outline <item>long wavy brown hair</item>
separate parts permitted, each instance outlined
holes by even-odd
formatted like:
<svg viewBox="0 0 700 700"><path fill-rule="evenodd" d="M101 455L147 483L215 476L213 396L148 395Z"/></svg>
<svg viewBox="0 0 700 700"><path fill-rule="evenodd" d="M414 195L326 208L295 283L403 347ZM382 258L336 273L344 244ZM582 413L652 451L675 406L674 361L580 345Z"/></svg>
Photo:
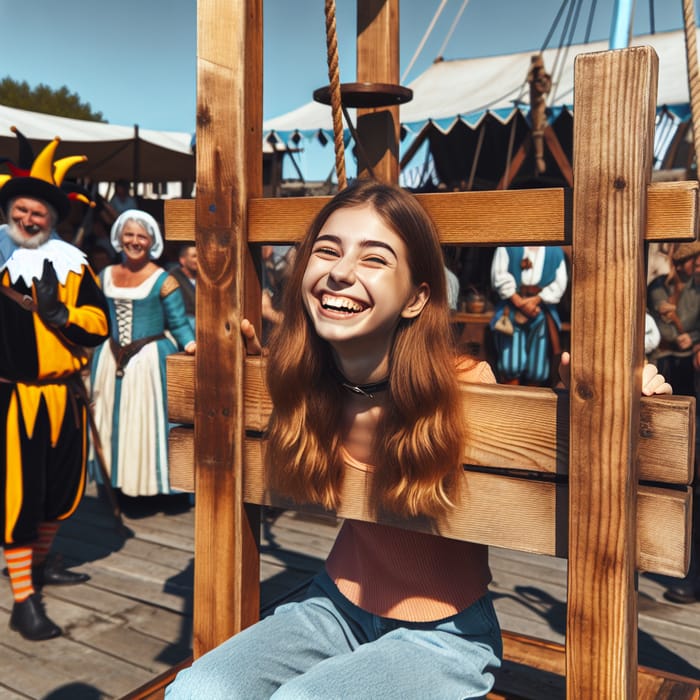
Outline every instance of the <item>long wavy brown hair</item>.
<svg viewBox="0 0 700 700"><path fill-rule="evenodd" d="M334 197L318 214L300 245L283 299L283 319L271 339L268 366L268 384L274 408L268 429L267 470L270 488L301 503L317 503L329 509L337 509L344 470L341 427L342 408L347 392L339 384L330 345L317 335L302 302L301 283L316 238L330 215L338 209L370 204L381 218L406 244L413 284L428 283L431 298L417 318L400 320L389 356L389 402L378 424L372 452L376 471L376 492L380 509L402 516L438 516L453 505L457 478L461 470L460 454L464 435L450 327L443 256L435 226L413 195L397 187L365 179L353 183Z"/></svg>

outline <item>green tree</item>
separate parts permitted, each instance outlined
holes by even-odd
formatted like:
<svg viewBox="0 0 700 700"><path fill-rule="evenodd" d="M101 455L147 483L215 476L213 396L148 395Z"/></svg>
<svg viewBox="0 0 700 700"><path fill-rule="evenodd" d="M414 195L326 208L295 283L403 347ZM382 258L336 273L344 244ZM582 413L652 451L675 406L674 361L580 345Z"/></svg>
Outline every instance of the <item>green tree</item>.
<svg viewBox="0 0 700 700"><path fill-rule="evenodd" d="M0 104L5 106L58 116L92 121L105 122L101 112L93 112L90 104L81 102L79 94L71 93L65 85L56 90L44 84L40 84L33 88L25 81L19 82L12 79L8 76L0 80Z"/></svg>

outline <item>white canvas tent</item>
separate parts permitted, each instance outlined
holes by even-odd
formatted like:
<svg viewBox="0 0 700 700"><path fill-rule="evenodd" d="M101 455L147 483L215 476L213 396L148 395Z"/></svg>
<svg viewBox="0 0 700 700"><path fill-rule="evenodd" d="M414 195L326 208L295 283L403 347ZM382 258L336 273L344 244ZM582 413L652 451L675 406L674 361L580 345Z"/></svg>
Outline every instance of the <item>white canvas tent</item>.
<svg viewBox="0 0 700 700"><path fill-rule="evenodd" d="M534 50L481 58L438 60L407 86L413 90L413 100L400 107L400 117L405 137L402 147L403 154L431 130L446 134L459 124L475 130L484 119L493 119L503 124L510 122L515 116L526 116L529 110L529 94L526 79ZM689 102L684 32L680 30L633 37L630 45L652 45L659 56L658 106L666 106L664 112L672 127L686 119L689 113ZM550 118L555 119L563 109L570 111L574 108L573 84L573 62L578 54L608 50L608 40L574 45L560 49L548 49L543 52L545 69L552 74L554 85L546 101L551 110ZM332 124L330 107L312 101L294 110L264 122L264 133L274 132L280 140L286 141L297 133L307 141L319 137L319 131L332 144ZM671 141L673 129L666 128L656 151L657 158L664 156L658 150Z"/></svg>
<svg viewBox="0 0 700 700"><path fill-rule="evenodd" d="M169 182L178 181L193 182L195 178L195 160L192 148L192 135L185 132L159 131L54 116L12 108L0 105L0 155L14 160L18 151L17 139L9 128L14 125L30 140L36 153L49 141L58 135L61 139L56 156L85 155L89 158L86 163L74 166L69 173L69 177L85 177L97 182L110 182L121 178L132 181L147 182Z"/></svg>
<svg viewBox="0 0 700 700"><path fill-rule="evenodd" d="M489 110L503 119L516 107L528 106L526 78L530 64L530 58L536 50L481 58L442 60L437 61L407 86L413 90L413 100L400 107L401 123L415 133L430 119L447 127L460 117L473 125ZM659 56L659 81L658 104L682 107L688 104L688 90L684 35L682 30L633 37L630 45L652 45ZM555 86L548 98L549 106L573 105L573 66L575 57L580 53L608 50L608 41L597 41L563 48L557 62L558 49L546 49L543 53L545 68L554 74ZM331 107L314 102L310 102L285 114L265 121L263 127L266 132L274 131L281 135L291 134L296 130L304 134L312 134L320 129L332 133Z"/></svg>

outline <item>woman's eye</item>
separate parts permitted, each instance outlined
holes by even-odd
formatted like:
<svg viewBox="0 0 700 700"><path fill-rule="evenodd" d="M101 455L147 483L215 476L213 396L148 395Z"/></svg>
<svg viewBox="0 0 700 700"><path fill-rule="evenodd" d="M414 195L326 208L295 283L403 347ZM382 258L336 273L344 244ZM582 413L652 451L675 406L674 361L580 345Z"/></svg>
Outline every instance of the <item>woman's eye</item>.
<svg viewBox="0 0 700 700"><path fill-rule="evenodd" d="M380 265L384 265L386 264L386 260L382 257L377 255L372 255L365 257L365 261L374 264Z"/></svg>
<svg viewBox="0 0 700 700"><path fill-rule="evenodd" d="M336 256L339 254L334 249L327 247L322 246L315 249L314 253L322 255L331 256Z"/></svg>

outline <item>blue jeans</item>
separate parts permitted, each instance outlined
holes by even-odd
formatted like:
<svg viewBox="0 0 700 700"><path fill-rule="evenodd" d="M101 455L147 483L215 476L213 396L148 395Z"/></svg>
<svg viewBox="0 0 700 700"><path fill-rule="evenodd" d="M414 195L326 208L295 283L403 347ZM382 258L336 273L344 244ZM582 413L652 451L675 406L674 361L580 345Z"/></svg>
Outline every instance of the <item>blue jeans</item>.
<svg viewBox="0 0 700 700"><path fill-rule="evenodd" d="M380 617L364 611L343 597L326 574L322 572L312 583L306 600L281 606L272 615L238 634L194 662L190 668L181 671L166 691L167 700L195 699L288 700L461 700L465 698L482 698L493 686L494 678L490 670L500 667L502 645L499 626L490 596L486 595L465 610L451 617L434 622L412 623Z"/></svg>

